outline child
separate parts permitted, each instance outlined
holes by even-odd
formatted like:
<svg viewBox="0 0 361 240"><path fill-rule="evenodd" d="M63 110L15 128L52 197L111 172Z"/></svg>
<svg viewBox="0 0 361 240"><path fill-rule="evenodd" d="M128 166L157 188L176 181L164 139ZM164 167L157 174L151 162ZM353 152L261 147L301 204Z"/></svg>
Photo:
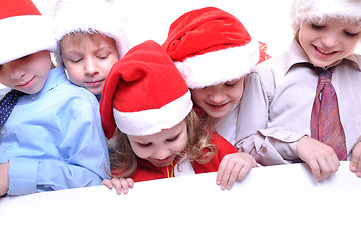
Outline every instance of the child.
<svg viewBox="0 0 361 240"><path fill-rule="evenodd" d="M57 60L59 65L63 65L66 70L69 79L72 83L85 88L97 96L97 99L100 101L103 86L109 72L113 64L125 54L129 47L128 40L124 32L125 18L118 18L120 12L115 10L112 2L104 0L94 0L90 1L84 0L58 0L55 5L54 18L54 28L56 39L58 43L58 50Z"/></svg>
<svg viewBox="0 0 361 240"><path fill-rule="evenodd" d="M50 69L52 65L50 51L56 51L56 43L52 29L45 18L30 0L16 0L8 1L0 0L1 7L0 16L0 30L2 34L0 41L0 83L14 90L0 101L0 151L1 155L0 164L0 194L17 195L70 188L99 185L107 175L105 170L109 168L109 159L106 140L101 125L97 101L91 93L70 83L66 78L63 68ZM11 112L10 116L4 115ZM19 96L21 98L9 98Z"/></svg>
<svg viewBox="0 0 361 240"><path fill-rule="evenodd" d="M191 92L193 102L197 109L220 134L233 144L235 144L237 120L239 109L239 103L243 93L244 77L258 62L266 59L269 57L264 51L266 45L262 44L261 59L260 58L259 42L251 38L251 37L243 25L236 17L222 10L212 7L206 7L185 13L172 23L169 30L168 38L162 45L172 58L185 80Z"/></svg>
<svg viewBox="0 0 361 240"><path fill-rule="evenodd" d="M246 86L241 106L240 125L240 134L237 147L251 153L262 165L272 165L298 161L300 159L308 164L312 171L315 179L319 181L325 179L338 170L340 160L351 160L349 169L361 178L360 144L361 128L361 96L358 91L361 87L361 56L353 53L361 38L361 1L343 0L294 0L292 8L292 26L295 32L295 37L288 52L258 65L255 71L251 74ZM320 94L322 83L326 85L325 89ZM322 117L330 110L334 110L328 116ZM335 101L324 102L332 97ZM322 70L329 70L321 73L319 81L318 76ZM333 71L331 83L330 76Z"/></svg>
<svg viewBox="0 0 361 240"><path fill-rule="evenodd" d="M171 24L167 40L162 45L173 59L178 69L186 80L187 84L190 89L193 102L198 113L209 128L215 130L233 144L235 144L236 135L238 127L239 105L243 93L244 83L244 77L260 60L260 52L262 61L269 57L263 50L259 51L259 46L263 47L266 45L259 45L259 42L253 39L240 21L234 16L222 10L212 7L201 8L186 13L181 16ZM250 169L256 165L254 159L249 154L243 153L237 153L238 157L244 160L245 164Z"/></svg>
<svg viewBox="0 0 361 240"><path fill-rule="evenodd" d="M114 186L119 194L122 192L127 193L129 187L135 182L198 173L218 171L217 182L224 189L230 189L236 180L243 177L244 172L239 162L227 157L221 160L226 154L237 152L233 145L217 134L211 134L199 125L197 116L192 110L192 103L187 86L168 54L155 41L147 41L129 50L125 57L117 62L113 67L105 84L100 105L100 109L104 131L107 137L111 138L116 128L120 130L116 137L117 145L115 158L111 158L112 180L104 180L103 184L110 188Z"/></svg>

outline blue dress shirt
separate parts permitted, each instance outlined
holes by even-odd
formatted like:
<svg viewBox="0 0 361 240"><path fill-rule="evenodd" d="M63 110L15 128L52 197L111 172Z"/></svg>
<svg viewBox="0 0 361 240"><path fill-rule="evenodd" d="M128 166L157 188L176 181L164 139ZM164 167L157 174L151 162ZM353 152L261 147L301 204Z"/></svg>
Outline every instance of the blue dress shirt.
<svg viewBox="0 0 361 240"><path fill-rule="evenodd" d="M99 111L99 103L92 93L83 88L74 85L67 80L63 68L59 67L50 71L49 76L42 90L36 94L21 97L8 119L0 130L0 163L9 162L9 195L17 195L54 190L99 185L104 178L108 178L105 169L109 170L109 157L106 139L103 132Z"/></svg>

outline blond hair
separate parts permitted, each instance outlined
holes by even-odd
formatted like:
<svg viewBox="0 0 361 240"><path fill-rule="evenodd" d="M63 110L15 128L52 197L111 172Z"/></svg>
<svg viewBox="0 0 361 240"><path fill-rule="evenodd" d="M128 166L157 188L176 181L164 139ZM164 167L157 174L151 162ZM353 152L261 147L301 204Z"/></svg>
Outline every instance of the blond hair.
<svg viewBox="0 0 361 240"><path fill-rule="evenodd" d="M201 164L207 164L217 153L217 146L211 143L211 136L209 131L202 126L202 121L192 109L185 119L187 128L188 139L188 143L184 151L177 153L182 161L197 162ZM128 138L126 134L119 131L119 129L116 129L114 139L114 152L110 153L110 168L112 172L107 174L111 177L123 177L121 178L131 177L137 169L137 157L132 149ZM185 154L187 154L187 159L183 158Z"/></svg>
<svg viewBox="0 0 361 240"><path fill-rule="evenodd" d="M74 32L67 34L59 41L58 50L55 56L57 66L64 66L64 64L62 58L62 45L65 36L69 36L69 40L76 46L80 46L81 45L84 38L88 38L93 41L96 45L100 45L102 43L101 42L97 36L101 36L107 39L108 38L113 40L115 45L116 43L114 39L99 32L95 31L91 31L87 32Z"/></svg>

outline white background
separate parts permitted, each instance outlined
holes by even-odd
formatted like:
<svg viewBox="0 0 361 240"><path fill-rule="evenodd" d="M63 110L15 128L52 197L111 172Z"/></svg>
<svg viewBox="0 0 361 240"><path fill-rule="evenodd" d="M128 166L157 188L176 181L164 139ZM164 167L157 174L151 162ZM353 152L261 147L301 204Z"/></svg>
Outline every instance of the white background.
<svg viewBox="0 0 361 240"><path fill-rule="evenodd" d="M234 15L239 19L254 38L267 44L268 48L268 54L275 56L287 50L293 37L293 32L290 26L290 9L292 0L253 0L249 1L241 0L185 0L181 1L169 0L114 0L118 9L120 14L125 14L129 21L132 31L129 37L132 46L140 43L146 40L151 39L161 44L166 39L170 24L180 16L188 11L199 8L210 6L217 7ZM44 15L51 15L55 0L32 0ZM361 43L355 52L361 53Z"/></svg>
<svg viewBox="0 0 361 240"><path fill-rule="evenodd" d="M245 1L243 0L187 0L183 1L165 0L134 0L130 1L120 0L115 0L116 4L120 14L126 13L130 24L132 32L129 36L131 43L133 46L146 40L151 39L161 44L165 41L171 23L184 13L194 9L210 6L217 7L234 15L239 19L254 38L267 44L269 49L267 52L272 56L280 53L286 50L293 36L290 26L289 14L291 0L272 0L274 1L260 0ZM53 5L56 0L33 0L44 15L51 15Z"/></svg>

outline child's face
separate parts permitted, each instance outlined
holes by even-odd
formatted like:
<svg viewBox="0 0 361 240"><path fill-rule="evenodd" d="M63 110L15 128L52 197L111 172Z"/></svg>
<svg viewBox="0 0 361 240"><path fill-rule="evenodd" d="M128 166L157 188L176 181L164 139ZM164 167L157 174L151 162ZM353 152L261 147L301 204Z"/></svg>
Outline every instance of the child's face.
<svg viewBox="0 0 361 240"><path fill-rule="evenodd" d="M79 34L78 43L74 38L74 36L66 35L61 41L61 45L62 59L67 70L71 82L77 85L85 88L96 95L101 93L106 79L110 70L114 63L116 63L118 59L118 53L115 42L112 38L107 38L99 34L95 33L91 36L88 34Z"/></svg>
<svg viewBox="0 0 361 240"><path fill-rule="evenodd" d="M311 63L315 66L323 68L338 62L352 53L356 47L361 38L361 29L360 24L343 22L337 19L329 18L325 22L320 24L316 22L312 23L305 23L301 25L299 33L299 42L307 55Z"/></svg>
<svg viewBox="0 0 361 240"><path fill-rule="evenodd" d="M224 117L232 108L235 104L239 102L243 94L243 87L244 79L243 77L240 79L232 80L232 81L208 87L200 89L190 89L193 102L206 112L210 116L217 119Z"/></svg>
<svg viewBox="0 0 361 240"><path fill-rule="evenodd" d="M0 65L0 83L12 89L18 90L25 93L30 94L34 94L39 92L43 87L47 78L52 65L51 59L49 51L45 50L29 55L25 56L21 58Z"/></svg>
<svg viewBox="0 0 361 240"><path fill-rule="evenodd" d="M188 141L188 137L186 123L184 119L182 122L171 128L152 135L142 136L138 136L128 135L129 142L134 152L138 157L148 161L156 167L165 167L170 165L175 159L178 153L184 151L187 145Z"/></svg>

